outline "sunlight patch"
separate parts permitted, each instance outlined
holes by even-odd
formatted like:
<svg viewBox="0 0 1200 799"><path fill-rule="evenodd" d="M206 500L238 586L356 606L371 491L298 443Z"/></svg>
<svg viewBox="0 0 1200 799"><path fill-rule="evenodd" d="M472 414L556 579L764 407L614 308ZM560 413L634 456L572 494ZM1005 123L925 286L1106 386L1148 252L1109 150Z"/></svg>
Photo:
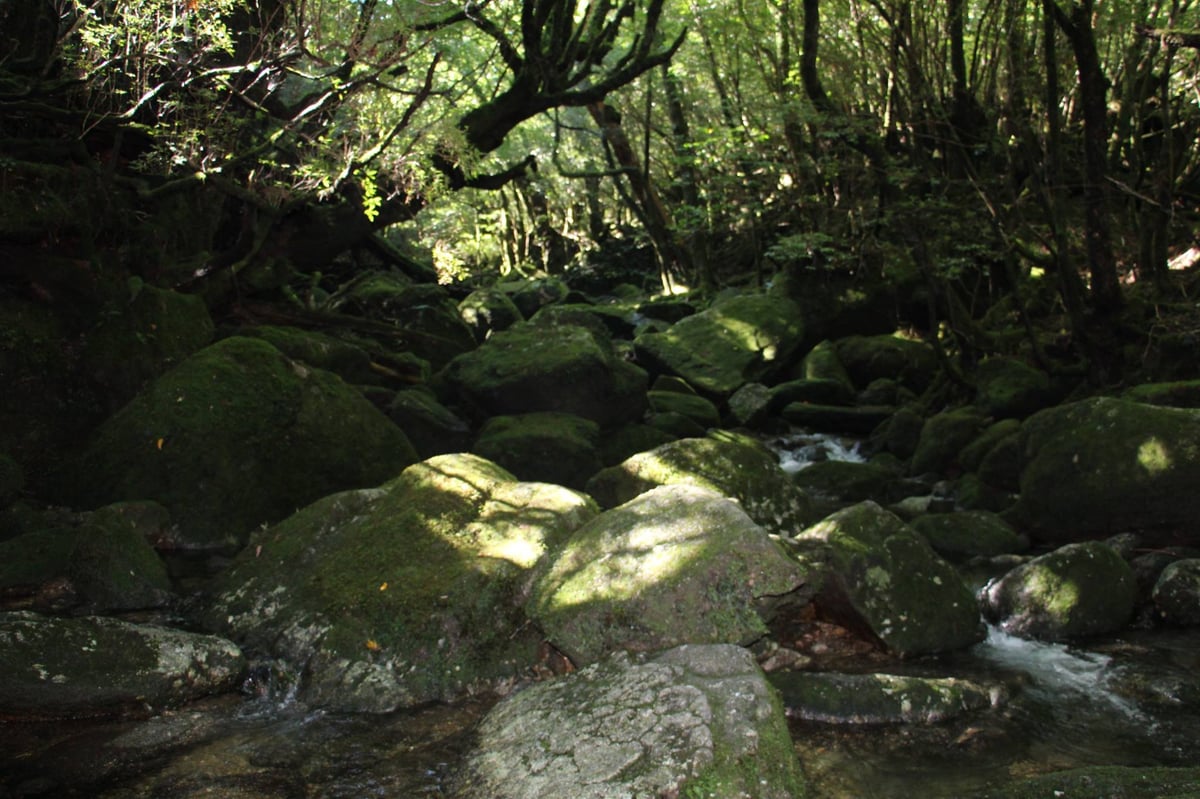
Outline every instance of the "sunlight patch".
<svg viewBox="0 0 1200 799"><path fill-rule="evenodd" d="M1172 465L1172 460L1164 444L1156 436L1145 441L1139 448L1138 455L1138 463L1151 474L1156 474L1169 470Z"/></svg>

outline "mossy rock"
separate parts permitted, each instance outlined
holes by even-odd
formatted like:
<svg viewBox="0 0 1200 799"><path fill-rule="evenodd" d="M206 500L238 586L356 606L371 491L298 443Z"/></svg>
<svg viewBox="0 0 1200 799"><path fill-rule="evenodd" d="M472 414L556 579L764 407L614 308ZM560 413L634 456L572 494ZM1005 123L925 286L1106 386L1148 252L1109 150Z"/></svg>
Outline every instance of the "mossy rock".
<svg viewBox="0 0 1200 799"><path fill-rule="evenodd" d="M498 464L522 480L553 483L581 490L589 478L601 469L599 450L600 431L596 422L569 414L544 412L512 416L492 417L483 427L470 451Z"/></svg>
<svg viewBox="0 0 1200 799"><path fill-rule="evenodd" d="M635 333L632 308L617 304L565 303L542 307L530 320L533 324L553 326L568 324L574 324L591 328L606 336L619 339L631 339Z"/></svg>
<svg viewBox="0 0 1200 799"><path fill-rule="evenodd" d="M1196 799L1200 794L1200 768L1182 768L1143 766L1091 766L1027 778L1001 788L983 791L973 795L972 799L1093 799L1099 796L1108 799Z"/></svg>
<svg viewBox="0 0 1200 799"><path fill-rule="evenodd" d="M836 433L851 435L868 435L893 415L896 409L886 406L859 406L851 407L811 404L804 402L791 402L782 409L781 416L790 424L819 432Z"/></svg>
<svg viewBox="0 0 1200 799"><path fill-rule="evenodd" d="M554 277L549 277L499 283L494 287L508 295L520 312L524 319L531 319L541 307L564 301L569 293L569 288L562 279Z"/></svg>
<svg viewBox="0 0 1200 799"><path fill-rule="evenodd" d="M690 395L673 391L656 391L652 390L647 392L647 400L652 413L676 413L693 421L703 430L720 426L720 415L716 406L706 398L696 395Z"/></svg>
<svg viewBox="0 0 1200 799"><path fill-rule="evenodd" d="M397 474L417 457L405 434L357 392L334 375L292 362L265 341L236 336L211 345L152 382L129 404L103 424L81 457L67 467L57 484L57 498L74 507L93 507L121 500L154 500L167 507L181 532L180 544L187 548L228 548L240 546L254 527L280 520L302 505L337 490L377 484Z"/></svg>
<svg viewBox="0 0 1200 799"><path fill-rule="evenodd" d="M836 340L835 345L838 357L856 387L863 388L879 378L889 378L897 381L907 388L919 394L930 385L938 369L936 356L928 344L891 335L874 335L870 336L852 336Z"/></svg>
<svg viewBox="0 0 1200 799"><path fill-rule="evenodd" d="M520 675L535 664L540 637L530 628L522 611L528 571L548 548L555 547L598 511L590 498L558 486L519 482L501 467L471 454L438 456L409 467L400 476L378 488L336 494L317 501L277 525L256 533L251 545L211 585L200 621L257 650L279 659L303 677L299 695L309 704L347 711L385 712L434 700L448 700Z"/></svg>
<svg viewBox="0 0 1200 799"><path fill-rule="evenodd" d="M336 374L348 383L359 385L387 385L386 381L381 373L372 368L372 359L370 353L362 347L325 334L290 327L263 325L238 331L240 335L265 340L290 359Z"/></svg>
<svg viewBox="0 0 1200 799"><path fill-rule="evenodd" d="M1174 561L1165 567L1155 584L1152 593L1152 599L1158 618L1166 624L1176 626L1200 626L1200 559L1192 558Z"/></svg>
<svg viewBox="0 0 1200 799"><path fill-rule="evenodd" d="M1006 632L1021 637L1053 641L1063 641L1116 631L1125 626L1133 615L1137 591L1136 579L1128 563L1110 546L1101 542L1092 541L1068 545L1024 563L988 585L981 597L984 614Z"/></svg>
<svg viewBox="0 0 1200 799"><path fill-rule="evenodd" d="M935 551L951 561L961 561L976 557L993 557L998 555L1019 553L1028 549L1028 540L1019 535L1012 527L997 514L982 510L972 510L950 513L926 515L913 521L910 526L928 541Z"/></svg>
<svg viewBox="0 0 1200 799"><path fill-rule="evenodd" d="M712 491L688 485L659 486L614 509L605 512L575 532L566 543L539 567L527 611L553 644L579 665L595 662L615 650L654 652L687 643L705 644L718 643L749 644L767 632L761 600L792 594L799 605L810 596L799 591L804 581L802 571L737 504Z"/></svg>
<svg viewBox="0 0 1200 799"><path fill-rule="evenodd" d="M758 381L784 368L802 342L804 329L798 306L788 300L762 295L744 295L730 298L715 304L706 311L684 318L663 333L646 333L637 337L634 344L638 360L653 371L677 375L685 379L701 393L718 402L723 402L744 383Z"/></svg>
<svg viewBox="0 0 1200 799"><path fill-rule="evenodd" d="M794 541L797 556L813 576L820 576L824 583L815 602L825 611L851 627L866 630L892 652L906 656L960 649L982 640L984 633L974 598L954 568L935 553L928 543L897 517L870 500L835 513L798 535Z"/></svg>
<svg viewBox="0 0 1200 799"><path fill-rule="evenodd" d="M978 410L968 407L943 412L925 420L916 449L913 454L910 469L912 474L947 474L956 472L962 468L961 452L981 435L987 426L987 420Z"/></svg>
<svg viewBox="0 0 1200 799"><path fill-rule="evenodd" d="M1007 357L994 357L983 360L975 369L976 395L974 402L984 415L999 419L1023 419L1050 404L1054 398L1051 380L1047 374L1019 359Z"/></svg>
<svg viewBox="0 0 1200 799"><path fill-rule="evenodd" d="M842 381L825 378L804 378L781 383L772 387L770 404L773 411L778 411L792 403L804 403L829 406L851 406L855 404L855 395L852 387Z"/></svg>
<svg viewBox="0 0 1200 799"><path fill-rule="evenodd" d="M117 408L129 401L146 382L163 373L210 343L214 335L214 325L202 298L138 283L132 287L133 296L112 314L104 316L99 324L83 337L86 343L83 360L92 379L103 388L111 408Z"/></svg>
<svg viewBox="0 0 1200 799"><path fill-rule="evenodd" d="M524 319L520 311L510 297L503 292L492 288L475 290L458 303L458 311L463 321L472 332L477 342L483 342L491 334L508 328Z"/></svg>
<svg viewBox="0 0 1200 799"><path fill-rule="evenodd" d="M1006 693L1001 686L982 684L966 679L924 677L881 673L853 674L791 671L772 675L770 682L780 691L789 717L832 724L866 725L885 724L927 724L944 722L974 711L984 710L1003 702Z"/></svg>
<svg viewBox="0 0 1200 799"><path fill-rule="evenodd" d="M533 799L558 796L597 799L627 799L631 797L739 797L743 799L806 799L809 790L794 751L778 697L746 650L730 645L680 646L649 660L622 653L554 681L538 683L501 701L479 726L477 743L451 781L451 795L459 799Z"/></svg>
<svg viewBox="0 0 1200 799"><path fill-rule="evenodd" d="M917 450L926 418L910 405L900 408L881 425L872 432L872 440L880 449L889 453L901 460L909 460Z"/></svg>
<svg viewBox="0 0 1200 799"><path fill-rule="evenodd" d="M712 431L706 437L680 439L638 454L615 466L603 469L588 482L586 489L603 507L610 508L624 503L657 486L682 484L698 486L737 500L752 519L770 532L788 537L817 519L821 513L814 501L795 485L788 474L782 470L775 455L758 441L746 435L725 431Z"/></svg>
<svg viewBox="0 0 1200 799"><path fill-rule="evenodd" d="M1018 432L999 439L986 453L979 462L977 474L979 478L985 485L1014 494L1020 490L1020 478L1022 467L1021 448L1022 440Z"/></svg>
<svg viewBox="0 0 1200 799"><path fill-rule="evenodd" d="M657 427L642 423L631 423L603 436L600 443L601 464L606 467L618 465L627 459L640 453L649 451L676 439L678 437Z"/></svg>
<svg viewBox="0 0 1200 799"><path fill-rule="evenodd" d="M246 669L246 659L234 644L216 637L99 617L57 618L26 612L0 613L0 714L9 719L27 716L34 719L118 716L131 713L144 714L147 707L154 709L176 707L208 695L235 691Z"/></svg>
<svg viewBox="0 0 1200 799"><path fill-rule="evenodd" d="M1200 380L1184 380L1180 381L1143 384L1129 388L1123 393L1122 398L1135 402L1155 405L1185 408L1200 409Z"/></svg>
<svg viewBox="0 0 1200 799"><path fill-rule="evenodd" d="M469 424L439 402L432 391L423 387L398 391L392 397L386 409L386 415L402 429L422 459L441 454L466 451L470 449L473 434Z"/></svg>
<svg viewBox="0 0 1200 799"><path fill-rule="evenodd" d="M843 502L854 503L870 499L883 503L898 500L905 494L896 470L884 466L868 463L829 460L811 464L795 474L792 480L806 492L836 499Z"/></svg>
<svg viewBox="0 0 1200 799"><path fill-rule="evenodd" d="M479 348L456 358L436 377L440 395L447 404L460 404L478 419L543 411L570 413L593 421L606 429L639 419L644 411L647 376L643 370L615 356L609 342L589 329L576 326L542 327L524 323L493 335Z"/></svg>
<svg viewBox="0 0 1200 799"><path fill-rule="evenodd" d="M836 346L832 341L824 340L812 348L805 356L801 365L801 375L803 379L811 380L830 381L843 385L849 393L853 396L854 385L837 352Z"/></svg>
<svg viewBox="0 0 1200 799"><path fill-rule="evenodd" d="M1108 536L1133 531L1183 538L1183 543L1200 544L1200 531L1195 522L1200 516L1200 439L1200 411L1154 406L1108 398L1094 398L1038 412L1023 423L1019 441L1021 461L1020 498L1015 510L1021 520L1042 539L1056 542Z"/></svg>
<svg viewBox="0 0 1200 799"><path fill-rule="evenodd" d="M984 459L999 442L1017 434L1020 428L1020 422L1015 419L1004 419L989 425L969 444L960 451L958 459L960 464L966 471L973 472L978 471Z"/></svg>
<svg viewBox="0 0 1200 799"><path fill-rule="evenodd" d="M762 429L771 427L771 389L760 383L747 383L733 393L727 402L728 411L727 418L732 426L753 429Z"/></svg>

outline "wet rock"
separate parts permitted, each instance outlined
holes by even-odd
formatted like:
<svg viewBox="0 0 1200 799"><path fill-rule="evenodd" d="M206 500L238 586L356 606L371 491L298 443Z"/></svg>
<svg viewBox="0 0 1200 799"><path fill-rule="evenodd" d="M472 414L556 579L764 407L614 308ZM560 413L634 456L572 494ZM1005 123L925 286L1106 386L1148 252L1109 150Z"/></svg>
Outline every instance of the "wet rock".
<svg viewBox="0 0 1200 799"><path fill-rule="evenodd" d="M1024 552L1028 547L1029 541L1020 535L997 514L986 511L975 510L967 511L926 515L911 522L912 528L924 537L939 554L952 561L961 561L976 557L990 558L998 555Z"/></svg>
<svg viewBox="0 0 1200 799"><path fill-rule="evenodd" d="M818 672L789 672L772 675L770 682L780 691L788 715L805 720L837 724L939 723L970 712L996 706L1006 701L1006 692L1000 685L990 686L964 679L922 677L881 673L853 674Z"/></svg>
<svg viewBox="0 0 1200 799"><path fill-rule="evenodd" d="M877 379L886 378L894 379L910 390L920 393L930 384L938 368L935 354L927 344L890 335L851 336L837 340L835 344L838 357L855 385L864 388Z"/></svg>
<svg viewBox="0 0 1200 799"><path fill-rule="evenodd" d="M616 466L603 469L588 482L586 489L603 507L610 508L623 503L656 486L680 484L695 485L737 500L750 518L770 532L788 537L819 518L820 512L811 498L795 485L781 468L775 455L758 441L748 436L726 431L714 431L704 438L689 438L671 442L634 456Z"/></svg>
<svg viewBox="0 0 1200 799"><path fill-rule="evenodd" d="M599 450L600 430L595 422L571 414L547 412L494 417L484 424L471 451L505 468L521 480L552 483L582 490L589 478L601 469Z"/></svg>
<svg viewBox="0 0 1200 799"><path fill-rule="evenodd" d="M805 530L795 540L797 556L811 576L824 580L815 602L824 610L853 629L865 629L891 651L906 656L964 648L983 639L984 631L978 617L976 602L953 567L937 555L924 540L896 516L869 500L838 512Z"/></svg>
<svg viewBox="0 0 1200 799"><path fill-rule="evenodd" d="M776 696L748 652L735 646L679 646L651 660L639 660L623 653L558 680L533 686L500 702L480 726L478 747L468 758L451 795L461 799L542 799L556 795L576 799L624 799L628 797L705 796L756 799L802 799L808 794Z"/></svg>
<svg viewBox="0 0 1200 799"><path fill-rule="evenodd" d="M1165 624L1181 626L1193 626L1200 625L1200 559L1193 558L1175 561L1166 567L1155 584L1152 593L1152 600L1160 618Z"/></svg>
<svg viewBox="0 0 1200 799"><path fill-rule="evenodd" d="M1062 641L1119 630L1132 616L1136 599L1136 580L1128 564L1109 545L1099 542L1085 542L1068 545L1024 563L988 585L981 596L984 614L1006 632L1022 637L1053 641Z"/></svg>
<svg viewBox="0 0 1200 799"><path fill-rule="evenodd" d="M104 423L81 457L67 467L57 481L57 498L69 506L87 508L122 500L154 500L169 508L185 548L234 548L245 542L251 528L281 519L301 505L340 489L376 484L392 477L417 457L404 433L351 387L332 374L290 361L267 342L236 336L205 348L147 386L132 402Z"/></svg>
<svg viewBox="0 0 1200 799"><path fill-rule="evenodd" d="M586 328L576 326L542 327L525 323L495 334L476 350L456 358L437 377L440 396L449 404L461 404L469 413L480 418L545 411L569 413L591 420L606 429L639 419L645 407L647 376L640 368L616 357L609 342Z"/></svg>
<svg viewBox="0 0 1200 799"><path fill-rule="evenodd" d="M1200 543L1195 522L1200 516L1200 493L1194 489L1200 482L1200 411L1153 406L1108 398L1094 398L1041 411L1023 422L1020 434L1021 473L1019 501L1015 509L1021 520L1043 540L1057 542L1107 536L1128 531L1182 533L1189 543Z"/></svg>
<svg viewBox="0 0 1200 799"><path fill-rule="evenodd" d="M732 297L718 302L708 309L679 321L664 333L646 333L637 337L635 344L638 361L654 371L677 375L684 378L701 393L721 403L746 382L759 381L775 370L785 366L802 342L803 326L799 308L789 300L762 295L745 295Z"/></svg>
<svg viewBox="0 0 1200 799"><path fill-rule="evenodd" d="M51 717L106 716L176 706L203 696L235 690L246 665L241 650L225 639L147 625L137 625L104 617L68 618L49 617L29 612L0 613L0 712L6 716Z"/></svg>
<svg viewBox="0 0 1200 799"><path fill-rule="evenodd" d="M991 789L974 794L974 799L1041 799L1046 796L1061 799L1091 799L1095 797L1110 797L1122 799L1190 799L1195 796L1200 782L1200 768L1187 768L1120 766L1093 766L1031 777L998 789Z"/></svg>
<svg viewBox="0 0 1200 799"><path fill-rule="evenodd" d="M708 490L687 485L657 487L585 524L540 566L527 610L552 642L577 664L593 663L613 650L660 651L682 643L749 643L762 636L777 600L802 604L810 594L799 592L805 580L799 567L735 503Z"/></svg>
<svg viewBox="0 0 1200 799"><path fill-rule="evenodd" d="M385 712L434 700L444 700L512 678L536 664L539 639L522 614L528 571L549 547L556 546L597 511L589 498L556 485L518 482L510 473L476 455L442 455L414 465L380 488L334 494L307 507L275 526L258 532L228 570L215 578L199 618L209 627L281 660L302 677L300 698L313 705L350 711Z"/></svg>

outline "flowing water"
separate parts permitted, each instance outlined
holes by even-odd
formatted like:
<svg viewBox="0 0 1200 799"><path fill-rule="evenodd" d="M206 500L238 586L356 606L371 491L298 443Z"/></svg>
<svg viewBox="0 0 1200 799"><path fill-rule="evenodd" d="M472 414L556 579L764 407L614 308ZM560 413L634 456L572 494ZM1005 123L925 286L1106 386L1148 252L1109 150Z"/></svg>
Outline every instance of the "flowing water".
<svg viewBox="0 0 1200 799"><path fill-rule="evenodd" d="M1134 632L1077 647L1023 641L993 630L985 641L962 654L887 665L887 669L931 676L959 676L1008 686L1011 699L1001 706L935 725L883 725L859 728L792 721L796 751L814 787L814 799L948 799L1038 773L1087 765L1194 765L1200 761L1200 630ZM228 799L413 798L445 796L446 779L472 742L472 731L492 702L482 699L385 715L348 715L313 712L296 703L286 689L250 685L245 695L219 698L146 719L111 722L0 723L0 797L94 797L98 799L185 799L204 796ZM796 470L816 458L862 459L852 441L799 435L780 439L785 467Z"/></svg>

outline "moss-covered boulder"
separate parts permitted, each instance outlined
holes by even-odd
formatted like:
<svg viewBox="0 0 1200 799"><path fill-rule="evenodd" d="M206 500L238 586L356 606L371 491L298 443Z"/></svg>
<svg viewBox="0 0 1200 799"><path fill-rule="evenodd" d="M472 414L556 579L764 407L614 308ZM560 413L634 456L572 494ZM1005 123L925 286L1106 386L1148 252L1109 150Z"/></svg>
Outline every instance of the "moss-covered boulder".
<svg viewBox="0 0 1200 799"><path fill-rule="evenodd" d="M1100 796L1109 799L1195 799L1200 793L1200 768L1133 766L1092 766L1030 777L1000 788L984 790L973 795L971 799L1095 799Z"/></svg>
<svg viewBox="0 0 1200 799"><path fill-rule="evenodd" d="M812 576L823 581L815 602L826 612L851 627L869 632L892 652L904 656L960 649L982 640L984 633L974 598L954 568L936 554L924 540L896 516L870 500L835 513L802 532L794 541L798 558Z"/></svg>
<svg viewBox="0 0 1200 799"><path fill-rule="evenodd" d="M967 407L938 413L924 422L919 440L912 457L910 469L913 474L923 474L930 473L943 474L955 472L961 469L960 453L987 428L987 420L977 409Z"/></svg>
<svg viewBox="0 0 1200 799"><path fill-rule="evenodd" d="M1021 637L1053 641L1063 641L1115 631L1125 626L1133 615L1137 591L1136 579L1128 563L1109 545L1095 541L1067 545L1022 564L989 584L981 595L984 615L1006 632Z"/></svg>
<svg viewBox="0 0 1200 799"><path fill-rule="evenodd" d="M856 387L864 388L877 379L886 378L895 380L908 389L918 393L924 391L932 381L938 369L936 355L928 344L891 335L875 335L871 336L851 336L839 339L835 343L837 356Z"/></svg>
<svg viewBox="0 0 1200 799"><path fill-rule="evenodd" d="M854 405L856 397L852 387L842 381L829 379L802 378L777 384L770 389L770 408L777 412L792 403L802 403L823 406L845 407Z"/></svg>
<svg viewBox="0 0 1200 799"><path fill-rule="evenodd" d="M787 601L801 603L809 596L800 590L805 582L800 568L735 503L711 491L688 485L661 486L601 515L575 532L564 546L540 565L527 611L553 644L579 664L591 663L616 650L656 652L684 643L750 643L765 634L772 604L789 594Z"/></svg>
<svg viewBox="0 0 1200 799"><path fill-rule="evenodd" d="M998 514L982 510L965 511L928 515L915 519L910 526L928 541L935 551L951 561L961 561L976 557L992 557L1003 554L1013 554L1025 551L1029 544L1028 540L1019 534Z"/></svg>
<svg viewBox="0 0 1200 799"><path fill-rule="evenodd" d="M236 690L247 664L238 647L220 638L100 617L66 618L44 616L28 612L0 613L0 714L7 718L72 718L120 715L177 706L205 696Z"/></svg>
<svg viewBox="0 0 1200 799"><path fill-rule="evenodd" d="M641 334L634 343L638 361L653 371L677 375L684 378L700 392L719 402L723 402L744 383L758 380L785 367L802 342L804 330L799 308L789 300L763 295L747 295L724 299L705 311L682 319L665 332Z"/></svg>
<svg viewBox="0 0 1200 799"><path fill-rule="evenodd" d="M994 357L983 360L976 368L974 375L976 386L975 404L984 415L999 419L1022 419L1047 406L1054 400L1055 393L1049 375L1022 360L1009 357Z"/></svg>
<svg viewBox="0 0 1200 799"><path fill-rule="evenodd" d="M154 500L168 508L180 531L179 545L189 548L231 548L244 543L250 529L282 519L297 507L335 491L379 483L397 474L417 457L404 433L351 387L332 374L291 361L265 341L236 336L207 347L148 385L135 399L103 424L83 454L60 475L56 495L64 504L86 508L123 500Z"/></svg>
<svg viewBox="0 0 1200 799"><path fill-rule="evenodd" d="M1023 422L1019 442L1021 463L1020 498L1015 510L1022 523L1044 540L1057 542L1099 537L1132 531L1160 534L1194 544L1200 543L1200 490L1200 411L1153 406L1110 398L1094 398L1042 411Z"/></svg>
<svg viewBox="0 0 1200 799"><path fill-rule="evenodd" d="M504 330L525 319L516 305L506 293L493 288L487 288L474 291L458 303L458 311L464 322L472 332L477 342L483 342L492 333Z"/></svg>
<svg viewBox="0 0 1200 799"><path fill-rule="evenodd" d="M1000 685L988 685L965 679L924 677L881 673L857 674L792 671L773 674L769 681L780 691L788 716L831 724L920 724L939 723L976 711L996 706L1006 699L1006 691Z"/></svg>
<svg viewBox="0 0 1200 799"><path fill-rule="evenodd" d="M103 315L97 326L86 334L83 361L91 378L102 387L110 407L115 409L128 402L147 381L163 373L212 341L214 333L214 325L202 298L135 282L131 287L131 296L127 303L112 313Z"/></svg>
<svg viewBox="0 0 1200 799"><path fill-rule="evenodd" d="M716 406L709 400L698 395L671 391L656 391L652 390L647 392L647 398L650 409L653 413L676 413L693 421L703 430L720 426L720 415Z"/></svg>
<svg viewBox="0 0 1200 799"><path fill-rule="evenodd" d="M882 424L872 431L872 441L882 451L889 453L902 460L909 460L917 449L926 418L910 405L900 408Z"/></svg>
<svg viewBox="0 0 1200 799"><path fill-rule="evenodd" d="M605 336L618 339L632 339L635 334L635 318L633 308L623 303L603 304L571 302L544 306L530 320L533 324L543 326L578 325L593 329Z"/></svg>
<svg viewBox="0 0 1200 799"><path fill-rule="evenodd" d="M836 345L831 341L827 339L817 344L805 355L800 368L800 376L806 380L830 381L841 385L853 395L854 385L838 354Z"/></svg>
<svg viewBox="0 0 1200 799"><path fill-rule="evenodd" d="M643 370L615 356L610 343L589 329L577 326L541 327L524 323L491 336L482 346L453 360L437 377L440 397L449 405L459 404L478 418L546 411L570 413L593 421L606 429L639 419L644 411L648 377Z"/></svg>
<svg viewBox="0 0 1200 799"><path fill-rule="evenodd" d="M163 607L172 599L171 587L166 566L150 544L149 536L161 535L167 524L166 510L152 503L120 503L83 515L75 523L33 531L0 543L0 590L7 598L24 597L32 609L49 612L75 612L106 613Z"/></svg>
<svg viewBox="0 0 1200 799"><path fill-rule="evenodd" d="M586 489L603 507L610 508L626 502L656 486L682 484L698 486L737 500L751 519L773 533L790 536L819 518L820 513L812 499L796 486L780 466L777 457L758 441L748 436L727 431L714 431L705 437L681 439L638 454L615 466L603 469L588 482Z"/></svg>
<svg viewBox="0 0 1200 799"><path fill-rule="evenodd" d="M644 423L630 423L602 436L600 444L602 466L614 466L637 454L648 451L677 439L677 437L659 428Z"/></svg>
<svg viewBox="0 0 1200 799"><path fill-rule="evenodd" d="M325 334L293 327L263 325L242 330L238 334L265 340L290 359L336 374L348 383L358 385L387 385L389 381L385 369L373 367L371 354L365 347Z"/></svg>
<svg viewBox="0 0 1200 799"><path fill-rule="evenodd" d="M570 289L560 277L545 277L497 283L494 288L508 295L525 319L530 319L541 307L564 301L568 295Z"/></svg>
<svg viewBox="0 0 1200 799"><path fill-rule="evenodd" d="M386 415L402 429L421 458L428 458L436 455L469 450L472 439L472 430L468 423L439 402L434 392L423 387L398 391L392 397L386 408Z"/></svg>
<svg viewBox="0 0 1200 799"><path fill-rule="evenodd" d="M1158 616L1165 624L1181 626L1200 626L1200 559L1191 558L1175 561L1164 568L1154 586L1151 597Z"/></svg>
<svg viewBox="0 0 1200 799"><path fill-rule="evenodd" d="M315 502L277 525L256 533L251 545L214 581L200 618L209 627L284 662L302 678L300 697L311 704L350 711L385 712L434 700L454 698L464 692L516 676L535 664L539 638L528 625L522 610L527 573L548 547L555 546L597 512L590 498L558 486L519 482L503 469L475 455L459 454L435 457L409 467L399 477L378 488L336 494Z"/></svg>
<svg viewBox="0 0 1200 799"><path fill-rule="evenodd" d="M757 429L771 426L771 389L760 383L746 383L732 394L727 401L728 418L732 426Z"/></svg>
<svg viewBox="0 0 1200 799"><path fill-rule="evenodd" d="M544 799L548 797L586 797L590 799L628 799L632 797L740 797L744 799L804 799L808 794L779 701L749 653L737 646L680 646L647 661L621 653L558 680L537 684L504 700L491 711L480 726L476 745L453 780L450 794L458 799Z"/></svg>
<svg viewBox="0 0 1200 799"><path fill-rule="evenodd" d="M522 480L553 483L581 490L589 478L601 469L599 449L600 431L596 422L569 414L544 412L510 416L492 417L483 427L470 451L498 464Z"/></svg>

